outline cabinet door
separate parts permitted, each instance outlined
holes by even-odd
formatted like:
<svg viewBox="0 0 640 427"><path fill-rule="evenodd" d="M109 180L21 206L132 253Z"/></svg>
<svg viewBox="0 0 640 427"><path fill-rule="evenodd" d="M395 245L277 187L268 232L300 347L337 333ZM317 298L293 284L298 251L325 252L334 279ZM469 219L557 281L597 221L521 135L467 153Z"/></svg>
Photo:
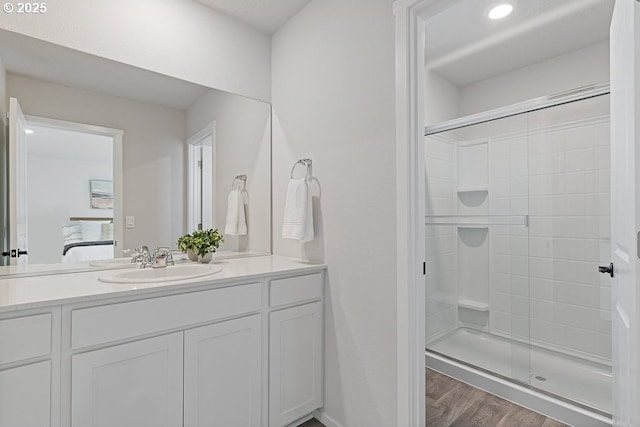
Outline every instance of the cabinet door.
<svg viewBox="0 0 640 427"><path fill-rule="evenodd" d="M317 302L270 313L270 350L269 373L269 427L278 427L286 425L322 406L322 386L321 382L322 372L322 302Z"/></svg>
<svg viewBox="0 0 640 427"><path fill-rule="evenodd" d="M72 356L72 427L139 427L143 426L166 427L182 426L183 360L183 333L180 332L89 352Z"/></svg>
<svg viewBox="0 0 640 427"><path fill-rule="evenodd" d="M185 331L184 427L222 426L227 427L260 427L261 401L261 319L259 315L255 315Z"/></svg>
<svg viewBox="0 0 640 427"><path fill-rule="evenodd" d="M44 361L37 363L21 366L0 371L0 427L42 427L51 425L50 421L51 381L51 361Z"/></svg>

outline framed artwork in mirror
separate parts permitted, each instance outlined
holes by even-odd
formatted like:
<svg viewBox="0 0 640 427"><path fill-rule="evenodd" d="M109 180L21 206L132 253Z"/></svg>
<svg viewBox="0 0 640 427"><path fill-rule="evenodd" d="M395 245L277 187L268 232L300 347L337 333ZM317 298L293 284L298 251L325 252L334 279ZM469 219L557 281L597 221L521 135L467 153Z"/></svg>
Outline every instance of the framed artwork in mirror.
<svg viewBox="0 0 640 427"><path fill-rule="evenodd" d="M113 209L113 181L107 180L90 180L90 207L93 209Z"/></svg>

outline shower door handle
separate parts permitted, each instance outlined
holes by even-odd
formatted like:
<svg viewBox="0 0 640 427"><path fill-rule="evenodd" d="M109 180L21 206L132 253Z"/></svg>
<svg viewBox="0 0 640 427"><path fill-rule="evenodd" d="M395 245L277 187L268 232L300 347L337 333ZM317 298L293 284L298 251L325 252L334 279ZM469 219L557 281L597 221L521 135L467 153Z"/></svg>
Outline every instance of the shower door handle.
<svg viewBox="0 0 640 427"><path fill-rule="evenodd" d="M614 267L613 263L611 263L607 266L599 266L598 269L599 272L604 274L608 274L611 276L609 277L614 277Z"/></svg>

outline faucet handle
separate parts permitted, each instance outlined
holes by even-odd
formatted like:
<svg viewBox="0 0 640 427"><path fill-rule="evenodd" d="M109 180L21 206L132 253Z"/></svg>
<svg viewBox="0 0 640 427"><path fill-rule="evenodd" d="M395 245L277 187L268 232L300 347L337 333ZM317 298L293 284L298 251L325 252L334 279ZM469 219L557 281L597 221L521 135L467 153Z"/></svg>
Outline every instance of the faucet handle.
<svg viewBox="0 0 640 427"><path fill-rule="evenodd" d="M148 257L148 249L145 245L131 249L125 249L124 252L125 255L130 255L131 257L131 263L135 263L144 262L146 257Z"/></svg>

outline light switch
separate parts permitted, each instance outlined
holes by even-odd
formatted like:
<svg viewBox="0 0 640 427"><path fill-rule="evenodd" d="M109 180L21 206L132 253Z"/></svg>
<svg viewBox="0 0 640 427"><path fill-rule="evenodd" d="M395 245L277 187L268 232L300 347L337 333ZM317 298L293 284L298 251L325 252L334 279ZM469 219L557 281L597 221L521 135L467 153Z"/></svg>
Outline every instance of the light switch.
<svg viewBox="0 0 640 427"><path fill-rule="evenodd" d="M125 227L129 229L134 228L135 226L135 217L133 216L126 216L125 219Z"/></svg>

